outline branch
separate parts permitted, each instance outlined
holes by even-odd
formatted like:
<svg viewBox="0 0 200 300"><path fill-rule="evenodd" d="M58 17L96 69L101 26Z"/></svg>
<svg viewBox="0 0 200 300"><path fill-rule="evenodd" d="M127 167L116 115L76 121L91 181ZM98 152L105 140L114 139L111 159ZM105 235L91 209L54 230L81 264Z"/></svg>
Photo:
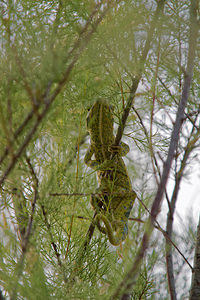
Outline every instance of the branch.
<svg viewBox="0 0 200 300"><path fill-rule="evenodd" d="M197 230L197 235L195 251L194 260L194 266L193 270L191 287L189 300L193 300L200 299L200 219L199 217L199 222Z"/></svg>
<svg viewBox="0 0 200 300"><path fill-rule="evenodd" d="M149 145L151 158L153 171L154 171L154 175L157 185L159 185L159 183L158 179L156 175L156 172L155 167L156 165L158 173L160 179L161 175L158 163L152 146L150 141L150 137L149 136L146 128L139 113L138 112L133 105L132 107L133 110L137 116L142 127L144 131L144 133L146 137L147 141ZM155 165L155 166L154 166L154 163Z"/></svg>
<svg viewBox="0 0 200 300"><path fill-rule="evenodd" d="M25 118L24 120L15 132L14 131L13 138L11 138L9 146L8 146L4 149L3 154L0 158L0 164L1 164L8 154L11 146L13 145L16 139L26 126L33 117L34 115L34 110L31 110Z"/></svg>
<svg viewBox="0 0 200 300"><path fill-rule="evenodd" d="M41 206L41 207L45 222L45 224L47 228L48 232L50 236L51 242L51 244L54 250L58 263L58 264L62 269L63 271L63 268L62 263L60 258L61 254L58 251L57 246L53 239L52 233L51 232L51 228L47 218L47 214L45 210L44 205ZM65 280L65 275L64 278Z"/></svg>
<svg viewBox="0 0 200 300"><path fill-rule="evenodd" d="M175 184L171 199L169 206L169 211L167 217L167 223L166 230L167 234L170 238L171 240L173 228L173 218L175 210L175 207L182 178L183 173L186 166L186 163L192 151L195 147L195 143L199 140L200 128L193 137L191 141L193 130L194 132L195 124L194 124L189 137L185 153L184 154L179 170L176 174ZM171 299L177 299L176 294L174 275L173 268L173 264L172 249L171 244L167 239L166 241L166 254L167 272L169 289L171 297Z"/></svg>
<svg viewBox="0 0 200 300"><path fill-rule="evenodd" d="M198 31L196 26L197 22L196 13L198 11L194 9L194 5L196 9L197 1L193 0L191 6L190 28L189 37L189 48L187 64L187 70L184 82L183 90L181 98L176 117L176 119L171 137L170 144L166 161L164 165L163 171L161 179L151 210L151 214L148 220L141 244L135 259L129 271L122 282L120 284L113 296L112 299L116 299L120 294L120 299L127 299L131 293L133 286L135 285L139 270L146 250L147 250L150 238L153 231L153 224L156 218L159 213L162 201L163 196L166 186L174 155L178 143L180 130L184 116L184 111L187 104L193 73L195 54L196 47L197 43L197 35Z"/></svg>
<svg viewBox="0 0 200 300"><path fill-rule="evenodd" d="M171 236L169 236L167 232L162 228L157 220L155 220L153 224L154 228L155 228L161 232L164 236L166 240L169 243L173 246L182 257L185 262L187 263L191 270L192 270L192 266L191 265L184 255L179 249L173 241L172 242ZM150 217L151 216L151 212L149 210L143 202L138 196L137 198L142 205L148 213ZM140 220L140 222L145 222L141 220Z"/></svg>
<svg viewBox="0 0 200 300"><path fill-rule="evenodd" d="M23 240L26 230L28 219L28 217L27 212L25 215L26 203L26 199L24 196L22 191L16 188L13 188L12 193L12 198L15 212L16 220L17 218L18 228L19 232L21 241L23 241Z"/></svg>
<svg viewBox="0 0 200 300"><path fill-rule="evenodd" d="M22 274L23 267L26 251L27 253L30 238L32 230L33 218L35 210L36 204L38 197L38 180L35 172L33 168L29 159L27 161L29 166L31 169L31 171L35 185L34 183L34 200L33 198L31 213L28 222L27 228L22 240L22 253L16 267L16 282L14 283L11 299L12 300L16 299L18 283Z"/></svg>

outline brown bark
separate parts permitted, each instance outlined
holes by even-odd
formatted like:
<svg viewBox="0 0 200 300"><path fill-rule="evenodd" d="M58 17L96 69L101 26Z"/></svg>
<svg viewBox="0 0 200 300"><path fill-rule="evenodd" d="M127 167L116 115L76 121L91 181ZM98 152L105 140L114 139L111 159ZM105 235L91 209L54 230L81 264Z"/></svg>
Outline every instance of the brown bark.
<svg viewBox="0 0 200 300"><path fill-rule="evenodd" d="M193 270L191 287L189 300L199 300L200 298L200 219L199 217L199 222L197 230L197 235L195 251L194 262L194 266Z"/></svg>

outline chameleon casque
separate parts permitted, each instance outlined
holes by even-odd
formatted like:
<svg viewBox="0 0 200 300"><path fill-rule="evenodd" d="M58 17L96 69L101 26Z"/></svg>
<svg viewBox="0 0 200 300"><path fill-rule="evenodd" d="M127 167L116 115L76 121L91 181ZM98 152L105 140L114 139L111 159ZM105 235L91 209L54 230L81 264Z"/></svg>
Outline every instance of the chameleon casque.
<svg viewBox="0 0 200 300"><path fill-rule="evenodd" d="M95 102L90 109L87 116L87 129L90 135L90 146L86 153L84 160L88 166L97 171L97 175L99 186L91 197L91 205L96 210L97 214L95 218L95 222L99 230L107 235L111 244L116 245L120 244L126 238L128 231L128 218L136 197L136 193L132 189L129 177L122 156L126 155L129 151L129 146L121 141L120 146L113 146L115 138L113 133L114 127L113 107L105 100L100 99ZM110 158L113 151L115 154L112 160ZM94 154L95 159L91 160Z"/></svg>

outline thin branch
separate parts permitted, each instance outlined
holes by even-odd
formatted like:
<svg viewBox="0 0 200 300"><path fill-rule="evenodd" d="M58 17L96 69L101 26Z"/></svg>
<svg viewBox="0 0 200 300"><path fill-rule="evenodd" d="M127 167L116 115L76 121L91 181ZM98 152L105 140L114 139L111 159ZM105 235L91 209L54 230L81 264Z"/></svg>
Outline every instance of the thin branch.
<svg viewBox="0 0 200 300"><path fill-rule="evenodd" d="M150 145L151 144L149 135L140 115L137 110L136 110L134 106L132 106L132 108L135 113L136 114L143 129L148 143L149 144L151 158L152 158L152 165L154 170L154 163L156 167L160 178L161 176L161 175L157 160L153 149L152 145ZM159 184L157 176L155 176L156 181L157 185ZM155 171L154 172L155 174Z"/></svg>
<svg viewBox="0 0 200 300"><path fill-rule="evenodd" d="M58 263L58 265L62 268L63 268L62 263L60 258L61 254L58 251L57 246L53 239L53 237L51 231L51 227L49 223L47 218L47 214L45 209L43 205L41 206L43 215L44 216L45 224L47 228L48 232L50 236L51 242L51 244L54 250Z"/></svg>
<svg viewBox="0 0 200 300"><path fill-rule="evenodd" d="M76 168L76 172L75 187L75 191L77 188L78 177L79 167L80 151L81 133L82 124L81 123L81 117L80 119L79 126L79 130L77 144L77 153ZM76 205L76 203L75 198L74 198L72 210L72 214L70 222L68 238L67 247L65 257L66 260L70 247L71 239L73 224L74 217L74 213Z"/></svg>
<svg viewBox="0 0 200 300"><path fill-rule="evenodd" d="M90 196L102 196L102 194L100 193L80 193L76 192L78 193L50 193L49 196L70 196L68 197L75 196L87 197ZM107 193L107 195L123 195L127 192L110 192L112 193Z"/></svg>
<svg viewBox="0 0 200 300"><path fill-rule="evenodd" d="M34 200L33 198L31 213L28 222L27 228L22 240L22 253L17 264L16 271L17 271L16 278L16 282L14 283L11 299L12 300L16 299L18 283L22 274L23 266L26 253L28 249L29 242L32 230L33 218L35 210L36 204L38 197L38 180L35 172L31 164L30 160L27 161L29 166L30 167L34 182L35 182L34 187Z"/></svg>
<svg viewBox="0 0 200 300"><path fill-rule="evenodd" d="M135 259L129 271L123 280L119 285L116 291L113 295L112 299L115 299L120 296L120 299L128 299L134 285L135 285L139 270L146 250L147 250L150 238L153 231L153 224L155 221L158 214L159 214L163 196L166 186L172 163L174 156L174 154L178 144L180 130L184 116L184 111L187 104L193 73L195 54L196 47L197 43L197 38L198 32L196 24L197 20L196 15L197 11L193 8L196 7L197 2L193 0L191 6L191 10L189 40L189 48L187 64L187 70L184 82L183 90L181 98L176 117L176 119L171 137L167 158L165 162L161 179L151 210L151 213L147 223L145 232L143 236L141 244ZM158 2L161 3L162 1Z"/></svg>
<svg viewBox="0 0 200 300"><path fill-rule="evenodd" d="M197 234L195 251L194 258L194 266L193 270L191 287L190 292L189 300L195 300L200 299L200 217L199 219L199 223L197 229Z"/></svg>
<svg viewBox="0 0 200 300"><path fill-rule="evenodd" d="M158 43L157 56L156 67L154 73L153 83L152 98L152 106L150 118L150 128L149 143L149 147L151 159L154 176L157 184L158 186L159 182L156 172L156 169L154 163L156 161L153 149L152 139L153 133L153 126L154 114L156 95L156 90L158 74L160 58L160 32L159 35L159 39ZM157 163L156 165L158 166Z"/></svg>
<svg viewBox="0 0 200 300"><path fill-rule="evenodd" d="M97 212L95 212L93 216L92 221L88 229L84 242L82 247L84 251L87 249L88 244L89 244L92 237L95 229L94 220L96 216Z"/></svg>
<svg viewBox="0 0 200 300"><path fill-rule="evenodd" d="M76 157L78 149L77 142L74 148L74 152L72 156L67 163L63 171L65 174L65 172L67 169L67 167L71 165L73 161ZM85 143L86 139L86 138L88 135L88 133L87 133L85 134L84 134L79 142L79 147Z"/></svg>
<svg viewBox="0 0 200 300"><path fill-rule="evenodd" d="M22 242L26 231L26 230L28 218L28 216L29 215L25 214L26 203L26 199L24 196L22 191L16 188L15 187L12 191L12 198L16 217L18 225L17 234L19 230L19 237Z"/></svg>
<svg viewBox="0 0 200 300"><path fill-rule="evenodd" d="M150 144L149 136L146 128L139 113L138 112L133 105L132 107L138 118L142 127L143 127L144 132L147 139L148 144ZM155 166L156 166L159 177L159 179L161 178L161 174L160 170L155 154L153 150L153 146L150 152L150 155L153 156L152 164L154 161ZM170 210L169 199L168 194L166 188L165 190L165 194L169 208ZM156 182L158 186L159 184L159 182L156 176ZM154 166L153 167L154 169Z"/></svg>
<svg viewBox="0 0 200 300"><path fill-rule="evenodd" d="M16 49L14 42L12 46L11 47L11 48L14 54L16 62L16 64L23 79L24 86L31 101L32 101L34 112L36 112L37 106L35 106L34 98L32 90L27 80L27 76L25 71L23 67L23 65L17 51L17 47Z"/></svg>
<svg viewBox="0 0 200 300"><path fill-rule="evenodd" d="M14 133L9 142L11 143L4 149L3 154L0 158L0 164L2 163L9 153L10 149L13 145L15 142L17 138L23 131L28 124L32 119L34 116L34 110L32 109L27 115L24 120ZM50 87L51 87L51 83L50 81L47 85L46 89L42 97L44 97L46 103L46 99L48 99ZM37 104L37 109L39 109L39 106L42 101L40 101L35 104L36 106Z"/></svg>
<svg viewBox="0 0 200 300"><path fill-rule="evenodd" d="M129 217L128 220L131 221L140 223L144 224L146 222L138 218ZM73 217L81 220L91 221L89 220L92 220L88 217L86 217L78 215L79 216L75 216ZM68 216L70 215L65 215ZM157 229L157 226L156 227Z"/></svg>
<svg viewBox="0 0 200 300"><path fill-rule="evenodd" d="M167 222L166 231L171 240L173 228L173 218L175 210L175 207L182 178L183 173L186 166L186 163L192 151L195 147L195 143L199 140L200 129L195 133L197 134L192 135L195 127L194 124L190 134L186 148L179 170L176 174L175 184L170 203L169 210L167 217ZM173 261L171 245L167 239L166 241L166 254L167 272L169 288L171 299L177 299L176 294L175 283L173 267Z"/></svg>
<svg viewBox="0 0 200 300"><path fill-rule="evenodd" d="M158 78L160 82L167 91L169 95L174 101L178 106L178 104L175 97L174 97L169 89L160 77L158 75ZM185 112L185 118L182 120L189 119L192 124L193 124L193 121L191 117L194 115L198 114L200 111L200 109L197 110L197 111L189 113ZM167 111L166 112L167 114L172 124L173 124L173 121L171 117ZM164 108L163 104L160 102L158 103ZM159 101L158 98L157 100Z"/></svg>
<svg viewBox="0 0 200 300"><path fill-rule="evenodd" d="M157 24L158 18L160 14L163 9L165 0L160 0L162 1L159 1L149 30L147 34L147 37L143 52L141 56L139 64L139 68L136 73L138 74L133 79L129 97L127 101L127 103L122 115L121 122L118 128L117 134L116 136L114 145L118 146L122 137L126 122L130 112L138 85L140 81L144 67L146 60L150 47L155 28Z"/></svg>
<svg viewBox="0 0 200 300"><path fill-rule="evenodd" d="M13 145L16 139L20 134L32 118L34 115L34 110L31 110L25 118L24 120L15 132L14 131L13 137L10 141L9 147L8 145L5 149L4 148L3 154L0 158L0 164L1 164L8 154L11 146Z"/></svg>
<svg viewBox="0 0 200 300"><path fill-rule="evenodd" d="M184 255L179 249L173 241L172 242L171 236L169 236L167 232L162 228L157 220L155 220L153 224L154 228L158 229L164 236L167 242L168 241L172 246L173 244L173 246L182 257L185 262L187 263L191 270L192 270L192 266L191 265ZM139 197L137 195L137 198L142 205L148 213L150 217L151 216L151 212L150 211Z"/></svg>

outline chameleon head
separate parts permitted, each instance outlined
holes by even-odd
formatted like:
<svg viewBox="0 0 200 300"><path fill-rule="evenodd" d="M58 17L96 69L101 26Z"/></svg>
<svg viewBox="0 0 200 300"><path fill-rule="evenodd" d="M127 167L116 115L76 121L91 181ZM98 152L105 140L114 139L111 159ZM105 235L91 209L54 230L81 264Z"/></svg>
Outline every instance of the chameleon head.
<svg viewBox="0 0 200 300"><path fill-rule="evenodd" d="M89 132L95 128L93 127L99 126L100 122L102 126L104 126L103 122L104 123L108 122L109 124L111 123L113 124L114 123L113 112L113 106L109 104L107 100L103 99L97 99L89 110L86 119L87 125L87 129Z"/></svg>

